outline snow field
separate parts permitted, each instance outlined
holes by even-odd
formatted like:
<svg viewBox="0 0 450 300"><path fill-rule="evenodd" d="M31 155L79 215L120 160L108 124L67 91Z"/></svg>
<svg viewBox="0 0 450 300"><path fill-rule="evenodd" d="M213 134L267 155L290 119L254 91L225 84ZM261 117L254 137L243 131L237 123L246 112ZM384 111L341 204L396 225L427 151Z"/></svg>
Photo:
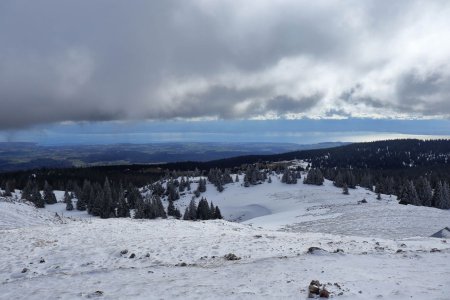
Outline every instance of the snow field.
<svg viewBox="0 0 450 300"><path fill-rule="evenodd" d="M335 299L450 299L450 239L429 237L434 233L450 225L450 210L399 205L394 196L382 195L382 200L377 200L375 194L362 188L350 189L350 195L345 195L328 180L321 186L304 185L301 179L295 186L281 183L278 176L272 176L272 183L265 183L247 188L242 186L243 175L239 182L226 185L221 194L208 182L206 192L201 195L219 206L226 220L197 221L165 220L99 219L78 211L67 212L63 203L47 205L45 209L37 209L26 203L0 199L0 299L81 299L85 298L126 299L306 299L308 284L313 278L325 283ZM192 183L192 192L186 192L175 203L183 214L198 184ZM228 261L223 256L229 253L237 255L241 260ZM319 247L325 250L308 254L309 247ZM58 201L62 201L64 192L55 191ZM368 203L357 204L364 198Z"/></svg>

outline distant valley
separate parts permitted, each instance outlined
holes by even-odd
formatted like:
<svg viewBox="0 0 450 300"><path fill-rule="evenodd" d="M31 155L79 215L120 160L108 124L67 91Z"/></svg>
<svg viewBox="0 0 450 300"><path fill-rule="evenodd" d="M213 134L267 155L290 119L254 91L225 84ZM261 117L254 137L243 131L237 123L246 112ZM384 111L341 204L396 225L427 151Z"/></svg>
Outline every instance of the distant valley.
<svg viewBox="0 0 450 300"><path fill-rule="evenodd" d="M148 164L188 161L197 161L201 162L246 155L267 155L302 150L326 148L340 146L348 143L331 142L308 145L302 145L291 143L170 143L136 144L87 145L45 146L33 143L0 143L0 172L27 170L41 168L62 168L88 166L109 165Z"/></svg>

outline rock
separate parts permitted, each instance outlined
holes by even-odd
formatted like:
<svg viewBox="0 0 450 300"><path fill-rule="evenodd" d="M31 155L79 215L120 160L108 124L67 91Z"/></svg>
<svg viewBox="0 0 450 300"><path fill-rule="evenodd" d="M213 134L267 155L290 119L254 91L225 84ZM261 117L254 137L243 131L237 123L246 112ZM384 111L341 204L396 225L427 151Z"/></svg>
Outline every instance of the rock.
<svg viewBox="0 0 450 300"><path fill-rule="evenodd" d="M241 258L232 253L231 253L224 255L224 258L227 260L231 261L240 260Z"/></svg>
<svg viewBox="0 0 450 300"><path fill-rule="evenodd" d="M309 294L310 299L311 297L311 295L319 295L320 293L320 282L317 280L312 280L308 288Z"/></svg>
<svg viewBox="0 0 450 300"><path fill-rule="evenodd" d="M436 252L440 252L442 251L436 248L433 248L429 251L432 253Z"/></svg>
<svg viewBox="0 0 450 300"><path fill-rule="evenodd" d="M89 294L87 297L89 298L100 297L104 295L104 292L102 291L98 290L94 292Z"/></svg>
<svg viewBox="0 0 450 300"><path fill-rule="evenodd" d="M131 259L135 258L136 254L135 256L135 253L133 253L128 257Z"/></svg>
<svg viewBox="0 0 450 300"><path fill-rule="evenodd" d="M307 253L310 254L325 254L329 252L321 248L317 247L309 247Z"/></svg>
<svg viewBox="0 0 450 300"><path fill-rule="evenodd" d="M123 255L127 254L129 252L127 251L129 250L125 249L121 251L120 254Z"/></svg>
<svg viewBox="0 0 450 300"><path fill-rule="evenodd" d="M27 268L23 268L23 271L22 269L21 273L25 273L29 271L29 269Z"/></svg>
<svg viewBox="0 0 450 300"><path fill-rule="evenodd" d="M318 280L312 280L310 284L311 285L315 285L319 287L320 287L321 284L320 283Z"/></svg>
<svg viewBox="0 0 450 300"><path fill-rule="evenodd" d="M337 249L332 253L344 253L344 250L339 248Z"/></svg>
<svg viewBox="0 0 450 300"><path fill-rule="evenodd" d="M319 295L320 293L320 288L318 286L314 285L310 285L308 289L310 294Z"/></svg>
<svg viewBox="0 0 450 300"><path fill-rule="evenodd" d="M330 294L324 287L320 292L319 296L322 298L329 298L330 296Z"/></svg>
<svg viewBox="0 0 450 300"><path fill-rule="evenodd" d="M450 238L450 228L448 227L446 227L441 230L437 232L432 235L431 236L431 237L440 238Z"/></svg>
<svg viewBox="0 0 450 300"><path fill-rule="evenodd" d="M401 249L399 249L395 252L398 253L404 253L405 251Z"/></svg>
<svg viewBox="0 0 450 300"><path fill-rule="evenodd" d="M45 259L41 258L39 262L40 263L45 263Z"/></svg>

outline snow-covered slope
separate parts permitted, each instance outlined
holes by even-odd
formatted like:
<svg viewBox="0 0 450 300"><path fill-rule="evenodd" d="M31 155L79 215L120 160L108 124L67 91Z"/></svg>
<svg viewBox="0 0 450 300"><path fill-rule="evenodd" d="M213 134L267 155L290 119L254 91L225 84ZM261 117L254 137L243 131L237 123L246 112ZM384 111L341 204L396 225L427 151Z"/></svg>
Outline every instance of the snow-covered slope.
<svg viewBox="0 0 450 300"><path fill-rule="evenodd" d="M32 204L23 202L13 201L8 201L4 198L0 198L0 230L5 229L9 229L23 227L42 225L49 224L53 224L59 222L55 215L47 211L40 209L35 208Z"/></svg>
<svg viewBox="0 0 450 300"><path fill-rule="evenodd" d="M334 187L331 181L325 180L324 186L318 186L303 184L301 179L297 184L290 185L282 183L278 177L272 176L273 183L265 183L246 188L242 186L243 176L240 176L240 182L225 185L225 190L220 194L213 185L208 183L206 192L201 195L220 207L223 217L228 220L241 222L268 229L285 230L299 232L318 232L371 237L392 238L401 238L419 236L429 236L446 226L450 226L450 210L442 210L433 208L399 205L395 196L381 195L382 200L377 200L376 194L363 188L350 189L350 195L344 195L341 189ZM193 196L192 192L186 192L175 204L183 211ZM357 204L364 198L368 203ZM192 184L194 190L197 184Z"/></svg>
<svg viewBox="0 0 450 300"><path fill-rule="evenodd" d="M0 201L0 299L73 299L99 297L109 299L306 299L308 283L314 279L324 282L336 299L450 299L450 239L429 237L450 224L450 211L421 207L399 205L393 197L382 195L382 200L377 200L375 194L360 188L350 191L350 195L344 195L327 180L323 187L302 184L286 185L273 176L271 182L246 188L237 183L227 185L221 194L210 183L202 196L220 207L224 216L235 223L222 220L204 221L109 219L90 218L85 212L66 212L62 203L47 205L45 209L36 209L24 203ZM193 195L187 192L175 204L183 211ZM242 259L230 261L223 257L231 252ZM309 247L319 247L324 249L308 253ZM57 191L57 199L62 200L62 193ZM368 202L358 204L363 198Z"/></svg>
<svg viewBox="0 0 450 300"><path fill-rule="evenodd" d="M2 299L46 299L50 298L71 299L96 296L95 291L101 291L106 299L170 299L175 298L216 299L278 299L282 298L297 299L306 297L306 289L310 280L316 279L329 284L328 288L336 296L342 292L344 299L406 299L411 297L421 299L447 299L450 282L450 270L447 263L450 258L450 244L441 239L425 238L393 241L381 239L344 237L315 233L305 234L258 229L248 225L218 221L197 222L170 220L94 219L53 226L30 227L0 231L1 246L0 251L0 293ZM227 261L222 257L229 253L233 253L242 259L235 261ZM327 251L319 251L314 254L306 253L311 246L320 247ZM341 248L344 253L331 253Z"/></svg>
<svg viewBox="0 0 450 300"><path fill-rule="evenodd" d="M58 224L66 222L70 220L74 220L82 218L90 218L86 211L79 211L75 210L71 211L66 211L66 205L60 202L52 205L46 205L45 209L38 209L31 203L21 200L16 200L20 197L20 192L16 192L14 197L7 197L9 198L0 197L0 229L9 229L33 226L54 224ZM62 201L64 192L58 191L54 191L58 201Z"/></svg>

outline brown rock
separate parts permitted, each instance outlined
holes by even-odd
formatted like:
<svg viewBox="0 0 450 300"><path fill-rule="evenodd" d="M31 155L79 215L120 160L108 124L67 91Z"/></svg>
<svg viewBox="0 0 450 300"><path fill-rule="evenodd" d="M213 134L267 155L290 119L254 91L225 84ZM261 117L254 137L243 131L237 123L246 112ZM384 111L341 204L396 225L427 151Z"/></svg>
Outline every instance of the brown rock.
<svg viewBox="0 0 450 300"><path fill-rule="evenodd" d="M319 296L322 298L329 298L330 294L324 287L320 292Z"/></svg>

